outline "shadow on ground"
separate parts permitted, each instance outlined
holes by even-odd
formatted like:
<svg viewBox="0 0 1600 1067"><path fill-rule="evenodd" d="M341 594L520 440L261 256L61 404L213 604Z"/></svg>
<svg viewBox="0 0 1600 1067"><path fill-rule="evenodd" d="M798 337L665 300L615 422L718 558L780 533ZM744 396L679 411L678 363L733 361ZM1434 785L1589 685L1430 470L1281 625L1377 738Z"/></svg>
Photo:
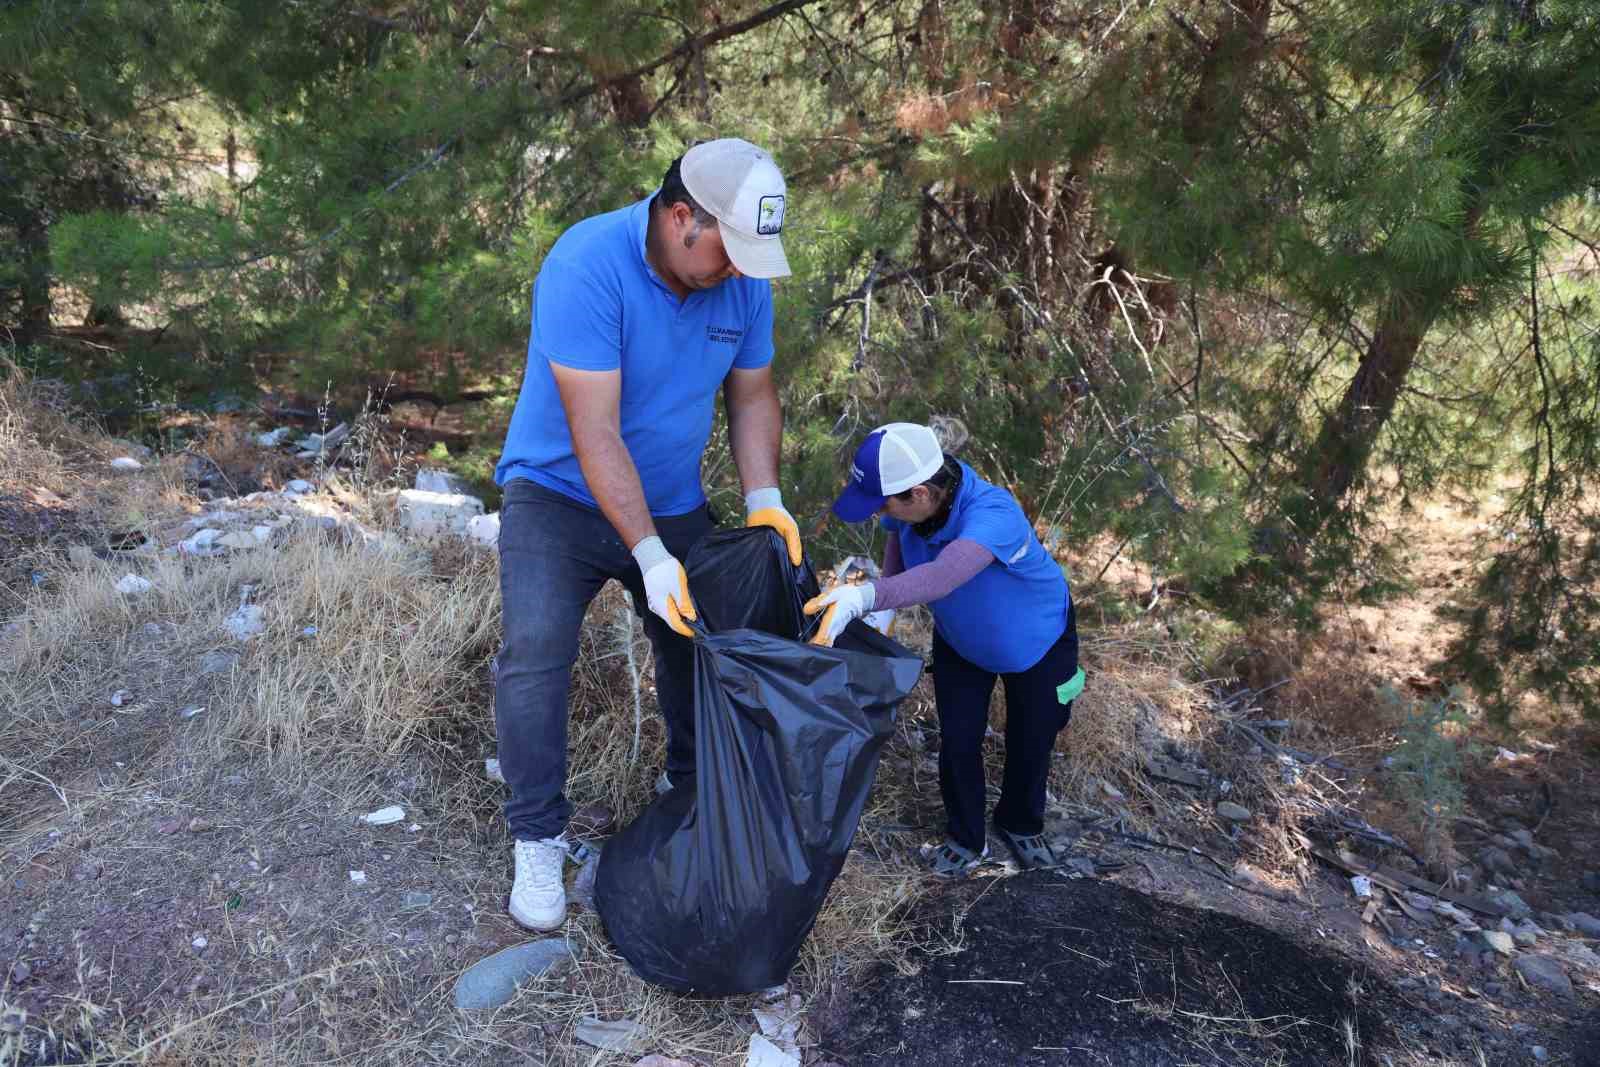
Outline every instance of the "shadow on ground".
<svg viewBox="0 0 1600 1067"><path fill-rule="evenodd" d="M922 959L919 973L908 977L882 967L814 1013L825 1053L848 1067L877 1063L946 1066L953 1063L1114 1064L1118 1067L1163 1067L1204 1062L1275 1064L1284 1067L1377 1062L1366 1050L1387 1038L1383 1016L1398 1004L1386 986L1351 962L1304 947L1264 928L1227 915L1168 903L1101 880L1068 880L1055 872L1030 872L1010 879L966 881L921 903L919 912L931 923L956 921L961 950Z"/></svg>

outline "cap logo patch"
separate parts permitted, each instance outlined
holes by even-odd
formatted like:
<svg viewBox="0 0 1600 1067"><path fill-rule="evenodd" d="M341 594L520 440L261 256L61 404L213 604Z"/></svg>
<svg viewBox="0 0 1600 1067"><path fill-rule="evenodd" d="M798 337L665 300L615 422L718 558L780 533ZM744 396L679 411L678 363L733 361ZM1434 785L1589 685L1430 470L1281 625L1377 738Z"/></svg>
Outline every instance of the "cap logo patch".
<svg viewBox="0 0 1600 1067"><path fill-rule="evenodd" d="M785 208L785 197L781 195L761 196L758 205L758 215L756 227L756 234L764 236L776 235L781 232Z"/></svg>

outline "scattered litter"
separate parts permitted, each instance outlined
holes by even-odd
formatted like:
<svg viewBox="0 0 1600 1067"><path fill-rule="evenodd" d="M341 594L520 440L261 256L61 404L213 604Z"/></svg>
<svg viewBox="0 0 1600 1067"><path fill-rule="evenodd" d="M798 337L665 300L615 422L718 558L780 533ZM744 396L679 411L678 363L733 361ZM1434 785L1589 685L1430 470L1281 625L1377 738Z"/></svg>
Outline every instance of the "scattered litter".
<svg viewBox="0 0 1600 1067"><path fill-rule="evenodd" d="M1122 801L1126 799L1125 795L1114 785L1108 780L1102 778L1099 783L1102 792L1109 798L1116 801Z"/></svg>
<svg viewBox="0 0 1600 1067"><path fill-rule="evenodd" d="M350 882L359 885L363 885L367 883L367 876L365 870L349 870L348 875Z"/></svg>
<svg viewBox="0 0 1600 1067"><path fill-rule="evenodd" d="M309 625L302 628L301 632L302 636L309 637L313 637L317 636L319 632L319 628L314 625Z"/></svg>
<svg viewBox="0 0 1600 1067"><path fill-rule="evenodd" d="M571 952L563 938L545 938L519 944L492 954L467 969L458 979L454 988L454 1003L458 1010L480 1010L498 1007L509 1001L515 994L518 983L543 974L558 963L570 957Z"/></svg>
<svg viewBox="0 0 1600 1067"><path fill-rule="evenodd" d="M214 555L220 553L220 549L214 544L221 535L221 531L210 526L199 530L189 538L179 543L178 547L180 554L195 555Z"/></svg>
<svg viewBox="0 0 1600 1067"><path fill-rule="evenodd" d="M179 714L182 719L191 719L203 713L207 710L205 706L192 706L182 710Z"/></svg>
<svg viewBox="0 0 1600 1067"><path fill-rule="evenodd" d="M127 456L114 458L109 462L112 469L120 471L136 471L141 470L143 465L137 460Z"/></svg>
<svg viewBox="0 0 1600 1067"><path fill-rule="evenodd" d="M753 1033L750 1040L745 1067L800 1067L800 1056L788 1052L773 1043L762 1034Z"/></svg>
<svg viewBox="0 0 1600 1067"><path fill-rule="evenodd" d="M374 826L380 826L387 825L402 821L405 817L405 812L402 806L394 805L380 808L361 817L362 821Z"/></svg>
<svg viewBox="0 0 1600 1067"><path fill-rule="evenodd" d="M403 895L402 906L408 908L419 908L431 906L433 897L431 893L418 891L408 891Z"/></svg>
<svg viewBox="0 0 1600 1067"><path fill-rule="evenodd" d="M268 448L280 447L295 431L292 427L283 426L257 435L256 440L261 447Z"/></svg>
<svg viewBox="0 0 1600 1067"><path fill-rule="evenodd" d="M573 887L569 895L572 901L584 907L592 910L594 906L594 889L599 863L586 862L581 865L578 875L574 880Z"/></svg>
<svg viewBox="0 0 1600 1067"><path fill-rule="evenodd" d="M262 543L254 534L243 531L233 531L216 538L213 544L222 547L239 550L252 550L260 547Z"/></svg>
<svg viewBox="0 0 1600 1067"><path fill-rule="evenodd" d="M225 629L237 640L246 640L265 631L264 610L258 605L244 604L228 616L224 623Z"/></svg>
<svg viewBox="0 0 1600 1067"><path fill-rule="evenodd" d="M188 828L189 832L197 833L207 831L212 828L212 824L207 820L199 816L195 816L189 821Z"/></svg>
<svg viewBox="0 0 1600 1067"><path fill-rule="evenodd" d="M208 939L203 935L195 937L192 941L192 946L196 949L205 949L208 945Z"/></svg>
<svg viewBox="0 0 1600 1067"><path fill-rule="evenodd" d="M496 758L487 758L484 763L485 773L489 780L499 784L506 784L501 768L500 761Z"/></svg>
<svg viewBox="0 0 1600 1067"><path fill-rule="evenodd" d="M1239 823L1249 822L1252 818L1252 814L1249 809L1239 804L1229 801L1222 801L1217 804L1216 812L1219 817L1227 821Z"/></svg>
<svg viewBox="0 0 1600 1067"><path fill-rule="evenodd" d="M1493 762L1498 763L1512 763L1530 760L1533 758L1530 754L1524 753L1517 753L1499 746Z"/></svg>
<svg viewBox="0 0 1600 1067"><path fill-rule="evenodd" d="M313 492L314 486L309 482L303 479L293 479L284 486L284 491L292 495L301 495Z"/></svg>
<svg viewBox="0 0 1600 1067"><path fill-rule="evenodd" d="M627 1019L610 1021L586 1015L578 1023L575 1029L575 1037L583 1043L608 1051L625 1054L641 1052L650 1040L650 1031L637 1021Z"/></svg>
<svg viewBox="0 0 1600 1067"><path fill-rule="evenodd" d="M1353 890L1358 899L1365 900L1372 899L1372 880L1366 875L1356 875L1349 878Z"/></svg>
<svg viewBox="0 0 1600 1067"><path fill-rule="evenodd" d="M794 1056L799 1056L799 1035L803 1002L797 997L771 1007L759 1007L752 1010L761 1033L784 1052Z"/></svg>
<svg viewBox="0 0 1600 1067"><path fill-rule="evenodd" d="M126 690L122 689L118 689L110 696L110 704L114 707L121 707L131 698L131 694Z"/></svg>
<svg viewBox="0 0 1600 1067"><path fill-rule="evenodd" d="M407 828L408 832L418 832L421 828L419 824L412 822Z"/></svg>
<svg viewBox="0 0 1600 1067"><path fill-rule="evenodd" d="M152 587L152 583L143 577L129 573L115 583L115 587L118 592L127 595L134 595L149 591Z"/></svg>
<svg viewBox="0 0 1600 1067"><path fill-rule="evenodd" d="M474 540L488 547L493 547L497 546L500 533L500 516L498 512L472 516L467 520L466 529L467 535Z"/></svg>

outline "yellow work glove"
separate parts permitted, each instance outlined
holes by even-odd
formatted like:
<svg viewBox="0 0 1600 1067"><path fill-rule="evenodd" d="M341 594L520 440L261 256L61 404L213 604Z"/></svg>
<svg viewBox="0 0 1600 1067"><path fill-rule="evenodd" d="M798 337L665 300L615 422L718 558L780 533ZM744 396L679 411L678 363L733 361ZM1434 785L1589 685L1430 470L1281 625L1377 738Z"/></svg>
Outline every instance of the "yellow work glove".
<svg viewBox="0 0 1600 1067"><path fill-rule="evenodd" d="M693 620L698 616L689 591L686 573L681 563L667 551L659 536L651 536L640 541L632 551L641 572L649 608L676 632L686 637L693 637L693 632L684 620Z"/></svg>
<svg viewBox="0 0 1600 1067"><path fill-rule="evenodd" d="M780 490L775 487L752 490L745 498L747 510L747 527L764 526L774 529L784 538L792 565L799 567L803 559L801 538L797 523L782 503Z"/></svg>
<svg viewBox="0 0 1600 1067"><path fill-rule="evenodd" d="M871 611L875 598L875 587L870 583L856 585L838 585L809 601L802 607L805 615L814 615L820 612L824 613L811 643L831 647L837 637L851 621Z"/></svg>

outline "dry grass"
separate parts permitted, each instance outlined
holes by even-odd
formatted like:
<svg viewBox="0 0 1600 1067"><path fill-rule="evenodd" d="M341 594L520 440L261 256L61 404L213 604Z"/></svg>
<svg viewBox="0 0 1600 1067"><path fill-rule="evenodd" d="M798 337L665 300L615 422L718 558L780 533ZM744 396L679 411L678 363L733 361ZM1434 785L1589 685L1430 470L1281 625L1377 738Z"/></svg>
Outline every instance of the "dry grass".
<svg viewBox="0 0 1600 1067"><path fill-rule="evenodd" d="M87 1061L173 1064L310 1063L342 1058L399 1063L632 1063L574 1043L580 1017L635 1018L652 1029L654 1050L709 1064L742 1062L758 997L700 1000L668 994L642 983L610 948L592 912L578 912L566 930L576 957L498 1011L465 1018L451 1008L448 988L461 967L516 934L501 914L508 875L500 790L480 773L493 739L489 660L498 640L498 589L493 557L458 544L356 546L304 525L271 548L203 559L48 548L49 584L22 592L0 646L0 858L8 881L44 856L59 879L32 884L30 906L49 912L64 895L96 894L113 912L139 903L116 897L122 879L66 883L73 856L94 857L108 839L127 846L145 879L198 879L176 887L227 922L233 885L264 898L271 886L220 870L218 855L150 829L155 817L215 809L240 824L226 854L271 871L309 849L328 849L335 883L256 911L217 951L226 963L205 996L176 983L141 983L130 962L86 940L75 988L55 988L52 1011L0 1036L0 1066L24 1063L47 1042L81 1049ZM939 835L939 801L927 743L936 726L926 680L905 706L857 840L790 981L791 991L809 1004L874 962L907 969L917 949L938 951L942 932L912 923L913 904L930 885L914 858L914 844ZM1085 635L1084 660L1094 680L1077 705L1050 788L1058 798L1108 810L1105 781L1124 791L1134 820L1157 816L1163 803L1141 770L1142 751L1191 736L1196 697L1154 640ZM649 803L665 740L653 705L648 644L618 586L610 585L591 607L573 680L568 793L576 804L605 804L626 821ZM13 375L0 388L0 455L29 455L7 478L59 486L87 507L109 507L120 525L170 533L201 505L184 491L179 456L115 477L103 465L117 447L76 426L48 389ZM428 826L416 836L411 877L467 918L462 944L398 941L386 905L350 897L342 868L377 862L372 840L352 837L351 816L399 790ZM386 494L364 475L331 477L321 499L376 526L390 514ZM241 644L222 623L245 602L261 608L265 633ZM213 458L235 471L248 467L249 440L237 431L216 440ZM240 653L231 669L203 676L197 664L217 650ZM129 571L151 581L150 592L126 597L112 588ZM0 965L0 1015L12 995ZM122 709L108 703L118 688L132 694Z"/></svg>

